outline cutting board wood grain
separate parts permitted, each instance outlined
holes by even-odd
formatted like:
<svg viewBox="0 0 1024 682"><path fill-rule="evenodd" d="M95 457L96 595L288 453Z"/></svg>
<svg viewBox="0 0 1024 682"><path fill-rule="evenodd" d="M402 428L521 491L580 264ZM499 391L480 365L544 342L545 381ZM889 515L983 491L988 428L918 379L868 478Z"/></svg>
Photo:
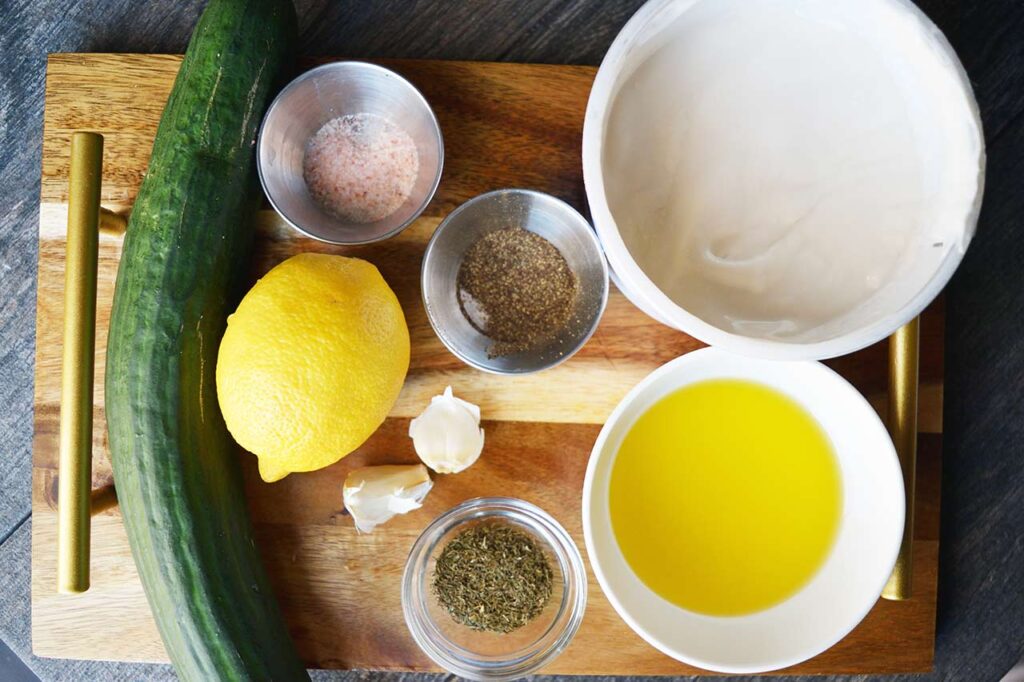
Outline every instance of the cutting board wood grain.
<svg viewBox="0 0 1024 682"><path fill-rule="evenodd" d="M581 128L593 67L423 61L384 61L419 87L434 106L446 139L446 163L439 191L423 216L406 232L383 243L357 248L334 247L300 237L265 207L254 222L258 242L251 273L254 279L291 254L303 251L353 254L376 263L398 294L410 326L413 350L409 378L389 419L361 449L333 467L267 485L259 480L253 456L239 452L260 547L298 649L310 667L403 670L435 670L407 633L400 610L399 582L406 555L419 531L436 515L471 496L516 495L541 505L563 523L583 549L579 496L589 451L606 416L632 386L655 367L704 344L653 322L614 290L597 333L579 354L557 368L527 377L498 377L471 370L446 351L431 331L420 302L418 278L422 249L438 222L455 206L476 194L501 187L528 187L550 192L586 211L580 164ZM104 134L103 206L128 214L145 171L156 126L181 60L177 55L54 54L48 60L41 188L33 477L32 636L34 653L41 656L146 661L167 660L130 555L118 508L93 517L91 590L75 597L56 594L56 497L69 135L80 129ZM943 310L940 300L922 315L922 383L913 600L879 603L849 636L821 655L784 673L889 673L927 671L932 665L936 602L942 414ZM409 420L450 383L462 397L481 405L488 439L485 453L475 466L458 476L440 476L423 509L397 518L371 535L358 535L342 506L341 485L348 470L365 464L416 462L407 432ZM587 615L574 642L546 673L682 675L700 673L651 649L617 617L591 574ZM104 235L100 241L97 327L93 485L112 483L102 405L106 332L121 239ZM828 363L855 384L880 411L885 409L886 347L880 344Z"/></svg>

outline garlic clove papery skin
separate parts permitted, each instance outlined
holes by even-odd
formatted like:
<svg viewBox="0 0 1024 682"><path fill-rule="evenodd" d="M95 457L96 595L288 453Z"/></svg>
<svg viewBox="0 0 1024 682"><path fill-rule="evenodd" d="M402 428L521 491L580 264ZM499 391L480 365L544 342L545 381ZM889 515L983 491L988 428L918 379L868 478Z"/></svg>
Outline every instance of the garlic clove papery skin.
<svg viewBox="0 0 1024 682"><path fill-rule="evenodd" d="M353 518L357 530L361 533L370 533L377 526L386 522L396 515L407 513L421 507L423 500L432 488L433 483L425 466L418 465L387 465L363 467L349 473L343 486L343 498L345 506Z"/></svg>
<svg viewBox="0 0 1024 682"><path fill-rule="evenodd" d="M409 433L417 453L422 462L439 474L457 473L471 466L480 456L484 443L484 433L480 425L480 410L478 406L455 397L449 385L442 395L435 396L422 414L411 422Z"/></svg>

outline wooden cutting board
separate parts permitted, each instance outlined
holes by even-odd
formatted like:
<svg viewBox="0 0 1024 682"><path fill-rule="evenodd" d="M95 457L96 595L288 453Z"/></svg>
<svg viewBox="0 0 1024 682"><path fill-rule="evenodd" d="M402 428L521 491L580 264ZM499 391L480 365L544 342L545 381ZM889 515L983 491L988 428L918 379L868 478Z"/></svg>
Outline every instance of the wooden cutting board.
<svg viewBox="0 0 1024 682"><path fill-rule="evenodd" d="M408 381L389 419L364 447L335 466L268 485L259 480L252 455L240 454L260 546L297 647L310 667L409 670L435 669L410 638L401 615L399 585L406 554L421 529L439 513L468 498L496 494L518 496L536 503L561 520L583 550L579 500L586 462L602 422L625 393L652 369L703 344L648 319L615 290L596 335L579 354L558 368L527 377L496 377L467 368L442 347L427 322L418 291L419 264L425 243L442 217L469 197L499 187L529 187L550 192L586 211L580 164L581 128L593 67L423 61L385 62L419 86L436 110L446 140L446 163L440 189L423 217L400 236L363 248L339 248L300 237L267 209L259 213L253 278L299 250L355 254L376 264L398 294L410 326L413 351ZM77 597L56 594L56 501L68 157L70 134L88 129L105 135L102 200L106 207L128 213L146 167L154 132L181 59L174 55L55 54L48 60L41 189L33 478L32 635L34 654L51 657L160 661L167 660L131 558L118 509L93 517L91 590ZM940 301L923 315L921 421L913 599L901 603L880 601L856 630L829 651L785 673L887 673L928 671L932 665L936 603L942 408L943 311ZM342 505L341 488L346 472L358 465L417 461L407 434L408 421L448 384L483 410L488 445L479 463L460 475L439 477L422 510L397 518L371 535L357 535ZM591 574L587 614L575 642L545 672L587 674L692 674L702 672L671 660L644 643L614 613ZM103 235L100 240L93 485L111 483L103 407L103 369L109 311L121 240ZM881 344L829 363L884 410L887 350Z"/></svg>

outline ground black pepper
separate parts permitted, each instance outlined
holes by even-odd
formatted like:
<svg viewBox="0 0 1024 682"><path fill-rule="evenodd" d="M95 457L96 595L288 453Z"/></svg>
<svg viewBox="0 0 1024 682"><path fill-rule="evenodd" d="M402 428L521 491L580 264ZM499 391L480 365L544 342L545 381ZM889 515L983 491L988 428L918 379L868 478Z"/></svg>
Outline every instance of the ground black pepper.
<svg viewBox="0 0 1024 682"><path fill-rule="evenodd" d="M533 349L550 341L568 322L575 305L578 289L577 278L558 249L541 236L519 227L510 227L487 233L470 246L460 267L457 280L459 305L468 322L493 341L488 353L491 358Z"/></svg>
<svg viewBox="0 0 1024 682"><path fill-rule="evenodd" d="M482 523L460 532L442 550L436 562L433 579L433 589L439 603L456 621L473 629L507 633L526 625L541 613L552 594L552 570L541 546L529 532L501 523Z"/></svg>

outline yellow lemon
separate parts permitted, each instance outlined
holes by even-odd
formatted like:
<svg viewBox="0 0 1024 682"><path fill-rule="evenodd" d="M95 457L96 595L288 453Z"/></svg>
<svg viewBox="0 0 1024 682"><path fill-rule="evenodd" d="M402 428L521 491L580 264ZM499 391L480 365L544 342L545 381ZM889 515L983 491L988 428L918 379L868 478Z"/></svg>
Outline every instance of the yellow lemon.
<svg viewBox="0 0 1024 682"><path fill-rule="evenodd" d="M356 449L381 425L397 398L409 367L410 347L408 328L397 298L374 265L360 259L310 253L293 256L269 271L246 295L229 321L219 351L216 380L219 403L228 429L239 444L259 458L259 472L264 481L276 481L293 472L310 471L330 465Z"/></svg>

